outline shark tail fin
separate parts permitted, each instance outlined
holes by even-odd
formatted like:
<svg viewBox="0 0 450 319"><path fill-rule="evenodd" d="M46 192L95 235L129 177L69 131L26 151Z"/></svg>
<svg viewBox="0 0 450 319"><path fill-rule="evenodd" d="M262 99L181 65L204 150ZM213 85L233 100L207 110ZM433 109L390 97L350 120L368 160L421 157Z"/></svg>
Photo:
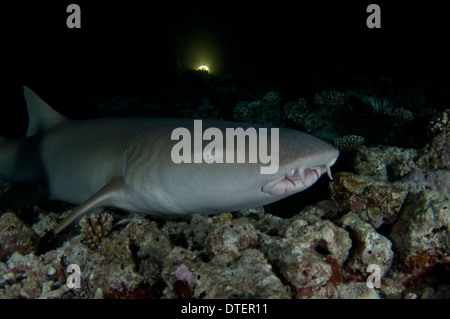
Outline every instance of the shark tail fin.
<svg viewBox="0 0 450 319"><path fill-rule="evenodd" d="M27 106L29 119L29 124L26 136L32 136L37 134L48 130L60 123L68 119L53 109L33 91L25 85L24 88L24 94Z"/></svg>

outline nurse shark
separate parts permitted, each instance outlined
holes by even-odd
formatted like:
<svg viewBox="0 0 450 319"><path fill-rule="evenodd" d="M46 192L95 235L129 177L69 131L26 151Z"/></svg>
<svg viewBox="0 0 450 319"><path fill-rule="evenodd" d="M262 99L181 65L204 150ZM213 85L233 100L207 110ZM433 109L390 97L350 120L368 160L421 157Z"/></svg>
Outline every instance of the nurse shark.
<svg viewBox="0 0 450 319"><path fill-rule="evenodd" d="M70 214L53 229L52 234L56 235L82 215L107 207L111 207L158 216L184 215L197 213L204 214L214 214L261 206L272 203L304 190L312 185L325 173L332 179L330 167L338 160L339 152L336 148L310 135L294 130L283 128L278 129L278 170L272 174L261 174L261 167L268 163L259 161L239 163L214 163L208 162L194 163L174 162L171 156L177 141L171 137L174 130L181 128L194 132L194 120L158 118L107 118L84 120L70 120L53 109L27 86L23 88L29 116L29 125L26 137L19 139L0 139L0 176L9 180L24 183L35 183L41 185L48 199L59 200L77 205ZM250 124L235 122L204 120L202 124L204 128L212 127L226 134L226 130L232 128L248 129L255 126ZM191 148L192 158L199 158L198 149ZM248 142L245 146L248 155L250 151Z"/></svg>

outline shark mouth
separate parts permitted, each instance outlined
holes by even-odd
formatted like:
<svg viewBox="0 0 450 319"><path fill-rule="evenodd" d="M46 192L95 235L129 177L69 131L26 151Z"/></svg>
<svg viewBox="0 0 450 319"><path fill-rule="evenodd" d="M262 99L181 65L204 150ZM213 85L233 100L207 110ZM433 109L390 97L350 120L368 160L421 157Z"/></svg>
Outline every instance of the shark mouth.
<svg viewBox="0 0 450 319"><path fill-rule="evenodd" d="M292 170L290 174L277 180L271 181L262 186L262 192L275 196L296 193L304 190L312 185L326 172L329 177L332 181L331 166L329 162L328 164L317 167L307 168L306 169L300 168L296 168Z"/></svg>

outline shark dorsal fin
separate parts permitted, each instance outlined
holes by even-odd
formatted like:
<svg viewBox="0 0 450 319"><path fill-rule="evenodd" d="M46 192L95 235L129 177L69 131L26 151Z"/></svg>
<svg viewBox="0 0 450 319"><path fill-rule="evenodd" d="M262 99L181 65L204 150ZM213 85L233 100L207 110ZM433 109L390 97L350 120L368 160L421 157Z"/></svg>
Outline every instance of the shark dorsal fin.
<svg viewBox="0 0 450 319"><path fill-rule="evenodd" d="M36 93L26 86L24 86L24 94L27 106L29 119L29 123L27 132L26 136L32 136L42 132L48 131L50 129L60 123L68 119L62 115L49 106L46 102L41 99Z"/></svg>

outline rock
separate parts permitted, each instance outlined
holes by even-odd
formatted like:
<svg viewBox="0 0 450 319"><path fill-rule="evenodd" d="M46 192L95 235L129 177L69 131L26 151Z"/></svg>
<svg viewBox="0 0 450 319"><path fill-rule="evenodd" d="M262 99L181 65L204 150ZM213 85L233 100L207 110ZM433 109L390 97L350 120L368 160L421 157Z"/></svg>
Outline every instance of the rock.
<svg viewBox="0 0 450 319"><path fill-rule="evenodd" d="M301 218L306 220L309 224L313 224L319 221L327 219L332 221L339 213L339 208L335 201L329 200L323 200L311 205L305 207L295 216L292 218L297 218L301 217Z"/></svg>
<svg viewBox="0 0 450 319"><path fill-rule="evenodd" d="M258 235L253 225L248 222L244 219L234 219L230 220L225 220L217 223L209 233L206 239L205 246L210 258L219 259L225 262L229 262L236 258L240 257L240 252L248 248L256 247L258 240Z"/></svg>
<svg viewBox="0 0 450 319"><path fill-rule="evenodd" d="M415 162L418 156L418 151L414 149L407 149L385 146L378 146L376 147L360 147L355 150L355 154L353 159L355 172L362 175L368 175L384 181L395 181L405 176L412 171L419 168Z"/></svg>
<svg viewBox="0 0 450 319"><path fill-rule="evenodd" d="M428 171L424 172L420 171L413 172L404 178L394 184L411 192L416 192L429 190L433 190L438 192L446 196L449 201L450 199L450 171L440 170L435 171Z"/></svg>
<svg viewBox="0 0 450 319"><path fill-rule="evenodd" d="M390 272L383 280L382 291L384 295L390 298L396 298L407 297L411 295L421 296L425 293L424 289L431 284L442 284L442 277L448 276L448 269L445 271L450 263L449 249L450 245L448 230L450 221L450 207L448 199L442 194L435 191L421 191L417 193L411 193L405 203L405 207L398 221L393 225L390 236L396 249L396 257L395 262ZM435 275L443 272L444 271L444 275Z"/></svg>
<svg viewBox="0 0 450 319"><path fill-rule="evenodd" d="M450 285L442 285L435 289L429 286L425 291L423 295L422 294L422 299L450 299Z"/></svg>
<svg viewBox="0 0 450 319"><path fill-rule="evenodd" d="M206 217L199 214L194 214L188 227L184 233L185 238L187 238L188 244L188 248L192 250L200 250L205 247L205 243L207 239L211 229L213 227L213 223L211 219Z"/></svg>
<svg viewBox="0 0 450 319"><path fill-rule="evenodd" d="M372 225L377 228L384 223L393 224L398 218L399 212L406 198L408 191L389 182L378 180L370 176L358 175L347 172L340 172L335 175L333 180L330 182L329 187L332 199L337 203L341 211L359 213L366 211L367 221L371 222Z"/></svg>
<svg viewBox="0 0 450 319"><path fill-rule="evenodd" d="M375 228L368 223L364 222L354 213L348 213L340 219L340 222L345 229L350 232L350 233L354 239L353 244L354 249L352 252L350 257L346 263L345 268L348 279L365 281L370 274L367 271L368 266L374 264L381 268L381 278L386 274L392 265L394 254L391 248L392 244L387 238L376 232Z"/></svg>
<svg viewBox="0 0 450 319"><path fill-rule="evenodd" d="M417 163L422 167L426 168L430 170L443 170L450 171L450 131L447 130L438 135L433 138L431 142L424 147L421 151L421 156L417 159Z"/></svg>
<svg viewBox="0 0 450 319"><path fill-rule="evenodd" d="M266 239L263 243L261 248L264 252L268 259L281 275L285 282L289 284L294 292L294 296L298 298L333 298L337 297L336 285L340 282L341 278L340 270L347 256L351 245L351 241L347 232L328 221L320 221L310 226L304 219L297 218L295 222L291 223L292 227L286 232L289 236L282 239Z"/></svg>
<svg viewBox="0 0 450 319"><path fill-rule="evenodd" d="M176 246L168 256L162 275L168 285L163 294L168 298L264 298L289 298L290 296L286 288L274 274L271 266L267 262L262 253L255 249L246 249L242 251L238 259L226 267L221 267L222 263L217 264L213 261L209 262L200 261L192 252Z"/></svg>
<svg viewBox="0 0 450 319"><path fill-rule="evenodd" d="M403 211L400 218L392 228L390 236L397 248L403 260L407 259L411 260L412 257L417 256L424 253L430 256L438 254L448 254L450 247L450 238L449 234L450 224L450 204L448 200L444 195L434 191L422 191L417 193L411 193L407 200Z"/></svg>
<svg viewBox="0 0 450 319"><path fill-rule="evenodd" d="M146 284L152 286L157 285L160 280L160 274L162 270L166 256L173 249L169 239L164 232L160 230L156 222L151 222L142 214L135 214L130 223L119 233L109 241L107 239L100 252L104 255L108 255L114 247L118 244L123 253L124 261L120 262L123 264L129 264L135 275ZM107 295L109 290L102 286L103 293ZM134 260L129 260L129 252L131 252L131 256ZM126 243L125 247L120 246L120 243ZM138 282L136 288L142 283Z"/></svg>
<svg viewBox="0 0 450 319"><path fill-rule="evenodd" d="M366 283L354 282L348 283L340 283L338 286L338 291L340 299L380 299L379 293L374 289L368 287Z"/></svg>
<svg viewBox="0 0 450 319"><path fill-rule="evenodd" d="M39 236L27 226L12 212L4 213L0 218L0 260L5 260L16 251L22 254L27 254L32 252L36 252L39 244Z"/></svg>

